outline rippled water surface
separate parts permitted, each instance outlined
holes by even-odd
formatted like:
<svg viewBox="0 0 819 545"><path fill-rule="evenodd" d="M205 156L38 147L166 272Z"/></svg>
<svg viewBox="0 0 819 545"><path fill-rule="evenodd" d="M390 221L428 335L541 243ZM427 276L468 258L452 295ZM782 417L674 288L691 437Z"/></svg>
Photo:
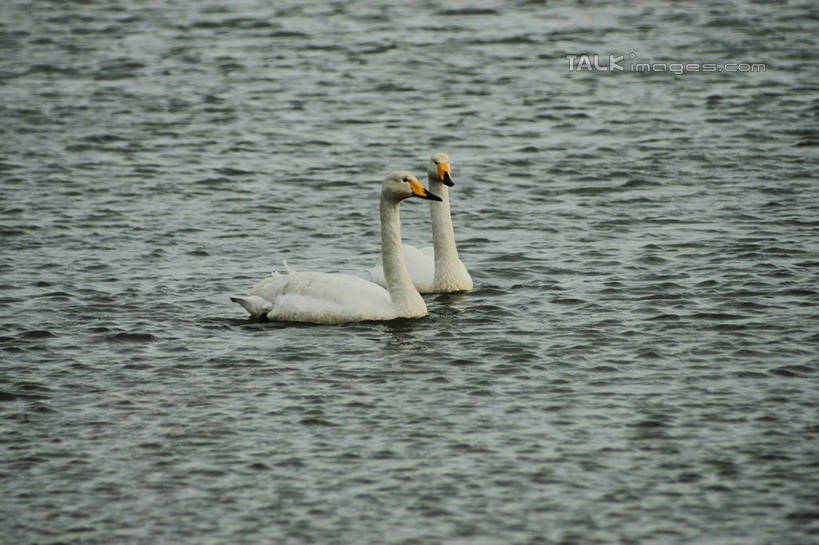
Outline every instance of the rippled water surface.
<svg viewBox="0 0 819 545"><path fill-rule="evenodd" d="M601 543L802 544L819 541L819 196L817 170L819 143L819 12L814 2L497 2L469 8L466 3L134 2L9 2L0 5L0 522L2 543L378 543L412 544ZM378 252L378 191L387 171L406 168L420 175L434 150L452 156L453 212L460 253L476 283L472 293L425 297L431 314L420 320L329 326L254 323L230 299L286 260L294 268L364 274ZM762 63L765 71L673 72L630 70L630 63ZM420 200L402 205L404 240L429 245L429 206ZM569 70L570 55L623 56L624 71Z"/></svg>

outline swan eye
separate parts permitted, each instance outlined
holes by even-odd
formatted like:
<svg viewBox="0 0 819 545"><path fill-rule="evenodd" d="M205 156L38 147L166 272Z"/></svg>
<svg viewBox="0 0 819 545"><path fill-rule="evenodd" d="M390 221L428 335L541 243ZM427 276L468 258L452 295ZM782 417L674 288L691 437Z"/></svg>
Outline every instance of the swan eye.
<svg viewBox="0 0 819 545"><path fill-rule="evenodd" d="M403 180L405 182L409 182L410 180L406 177L404 177Z"/></svg>

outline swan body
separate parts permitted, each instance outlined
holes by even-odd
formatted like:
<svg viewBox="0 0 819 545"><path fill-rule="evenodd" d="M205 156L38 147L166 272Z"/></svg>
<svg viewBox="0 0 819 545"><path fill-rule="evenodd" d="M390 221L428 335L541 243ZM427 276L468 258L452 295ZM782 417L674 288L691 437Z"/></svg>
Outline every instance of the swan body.
<svg viewBox="0 0 819 545"><path fill-rule="evenodd" d="M382 252L381 257L386 275L386 288L354 276L338 273L300 272L287 268L287 274L274 274L256 283L248 295L230 299L243 306L253 317L277 321L329 324L374 320L391 320L397 318L417 318L427 314L426 305L413 284L406 267L401 248L399 204L404 199L415 196L432 200L441 200L437 196L428 192L410 172L400 171L389 174L382 185L380 208Z"/></svg>
<svg viewBox="0 0 819 545"><path fill-rule="evenodd" d="M276 273L257 282L246 297L231 297L232 301L239 303L254 317L265 317L271 320L280 321L326 323L338 323L371 320L390 320L398 317L398 311L387 290L380 286L354 276L339 273L301 272L288 268L286 274Z"/></svg>
<svg viewBox="0 0 819 545"><path fill-rule="evenodd" d="M421 293L437 293L467 291L473 289L473 282L469 273L459 258L455 241L454 230L451 217L448 187L454 185L451 177L449 157L443 153L434 153L428 163L427 172L430 191L441 197L442 202L430 206L433 240L433 247L417 248L411 245L403 245L403 253L408 271L416 288ZM368 272L372 281L383 286L385 282L382 264L380 260Z"/></svg>

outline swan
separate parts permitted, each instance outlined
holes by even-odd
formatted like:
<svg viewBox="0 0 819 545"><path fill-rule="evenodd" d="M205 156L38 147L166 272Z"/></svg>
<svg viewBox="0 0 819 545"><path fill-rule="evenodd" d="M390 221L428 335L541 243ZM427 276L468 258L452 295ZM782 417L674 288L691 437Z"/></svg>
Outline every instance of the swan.
<svg viewBox="0 0 819 545"><path fill-rule="evenodd" d="M449 194L448 188L454 185L451 175L449 155L443 153L433 153L427 167L427 173L430 191L441 197L442 202L430 206L433 246L419 249L411 245L403 245L403 252L407 267L415 286L420 293L440 293L472 290L473 286L471 276L458 256L450 211ZM368 270L371 281L384 286L386 281L380 259L373 268Z"/></svg>
<svg viewBox="0 0 819 545"><path fill-rule="evenodd" d="M232 301L240 304L254 317L277 321L329 324L374 320L391 320L397 318L415 318L427 315L427 307L412 282L401 251L401 237L399 207L401 201L412 196L441 202L440 197L426 190L410 171L397 171L389 174L383 182L380 200L381 254L386 274L386 288L357 277L340 273L300 272L287 268L287 274L276 273L256 283L247 296L231 297Z"/></svg>

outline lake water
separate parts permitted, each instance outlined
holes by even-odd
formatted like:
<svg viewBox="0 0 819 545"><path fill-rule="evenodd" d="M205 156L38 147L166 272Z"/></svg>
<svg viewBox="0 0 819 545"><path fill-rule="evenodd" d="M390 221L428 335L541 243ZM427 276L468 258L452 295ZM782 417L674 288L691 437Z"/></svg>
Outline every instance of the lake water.
<svg viewBox="0 0 819 545"><path fill-rule="evenodd" d="M0 542L12 544L301 543L410 544L610 543L803 544L819 541L819 64L819 10L814 2L495 2L476 9L462 2L407 2L374 7L365 2L8 2L0 5L0 352ZM467 294L426 296L430 316L414 321L313 326L253 322L230 300L286 261L296 269L365 274L378 252L378 198L381 180L391 170L410 169L420 176L435 150L452 156L453 214L460 253L476 284ZM404 239L418 246L430 243L428 204L412 200L402 206Z"/></svg>

